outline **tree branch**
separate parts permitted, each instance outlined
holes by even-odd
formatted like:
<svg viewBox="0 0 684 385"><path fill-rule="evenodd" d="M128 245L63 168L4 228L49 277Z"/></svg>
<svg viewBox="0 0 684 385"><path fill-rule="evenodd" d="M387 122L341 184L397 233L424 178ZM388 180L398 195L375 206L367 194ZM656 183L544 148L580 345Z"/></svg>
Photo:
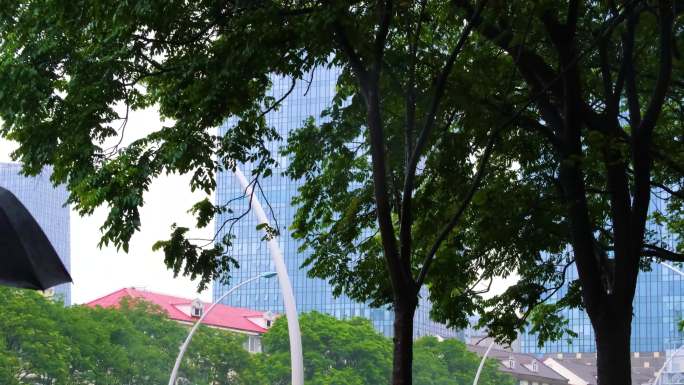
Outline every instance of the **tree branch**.
<svg viewBox="0 0 684 385"><path fill-rule="evenodd" d="M418 289L422 286L432 263L441 245L456 226L478 190L486 172L486 167L488 164L499 132L503 125L493 131L490 136L480 162L477 173L474 178L470 189L456 212L452 218L440 232L438 237L424 259L421 270L416 281Z"/></svg>
<svg viewBox="0 0 684 385"><path fill-rule="evenodd" d="M626 90L625 88L630 119L630 124L632 128L637 128L641 123L641 115L639 97L636 85L636 72L634 66L634 50L636 27L639 21L639 12L629 16L627 21L626 30L623 35L623 63L622 68L625 74Z"/></svg>
<svg viewBox="0 0 684 385"><path fill-rule="evenodd" d="M291 85L287 91L277 100L270 106L266 109L260 113L259 118L263 117L274 110L293 92L296 85L296 80L297 79L293 78L291 84Z"/></svg>
<svg viewBox="0 0 684 385"><path fill-rule="evenodd" d="M387 181L386 152L378 82L382 64L382 60L378 61L369 69L365 67L363 61L352 45L340 20L334 20L333 25L335 38L339 47L348 58L353 71L357 78L366 105L374 190L378 226L380 231L384 257L390 274L390 278L395 295L404 290L412 290L413 281L410 272L410 266L401 263L394 226L392 222L391 199ZM384 41L380 47L379 42L386 38L386 32L379 32L376 42L376 47L384 48ZM388 24L387 16L382 18ZM389 23L388 25L379 29L389 28ZM378 58L382 58L381 52Z"/></svg>
<svg viewBox="0 0 684 385"><path fill-rule="evenodd" d="M642 248L643 236L646 224L650 198L652 160L650 153L652 138L656 122L661 113L665 98L669 88L672 72L672 42L674 17L672 13L672 3L667 0L660 0L658 3L660 24L659 51L659 70L654 91L641 123L632 136L633 143L632 154L634 165L634 194L632 206L634 216L631 225L632 248L636 257Z"/></svg>
<svg viewBox="0 0 684 385"><path fill-rule="evenodd" d="M334 37L337 42L339 47L348 58L353 71L355 72L356 76L360 83L360 87L363 92L365 85L365 80L367 76L367 72L361 56L356 51L353 47L342 24L337 20L333 21Z"/></svg>
<svg viewBox="0 0 684 385"><path fill-rule="evenodd" d="M374 65L375 67L374 71L379 77L382 65L385 46L392 18L393 8L393 0L384 0L380 6L379 4L379 15L380 19L379 26L375 39L375 61Z"/></svg>
<svg viewBox="0 0 684 385"><path fill-rule="evenodd" d="M674 252L658 246L650 244L644 244L641 256L644 257L654 257L659 258L665 260L676 262L684 262L684 254Z"/></svg>
<svg viewBox="0 0 684 385"><path fill-rule="evenodd" d="M681 199L684 199L684 191L680 190L675 190L671 188L664 184L653 181L651 181L651 186L656 187L657 187L668 193L672 196L674 196Z"/></svg>
<svg viewBox="0 0 684 385"><path fill-rule="evenodd" d="M400 231L401 254L404 259L410 258L411 233L412 217L411 209L412 205L412 198L416 173L416 168L424 148L427 144L430 135L435 123L437 114L446 88L447 82L459 53L461 52L473 28L479 23L480 15L488 0L481 0L480 4L460 35L458 40L449 55L437 79L435 87L435 92L428 112L426 117L424 126L420 133L406 168L406 172L402 196L402 201Z"/></svg>
<svg viewBox="0 0 684 385"><path fill-rule="evenodd" d="M672 5L670 1L664 0L659 1L660 26L659 49L659 69L655 87L650 101L638 130L637 136L649 136L653 130L656 122L660 114L671 81L673 61L672 60L672 52L673 30L674 17L672 13Z"/></svg>
<svg viewBox="0 0 684 385"><path fill-rule="evenodd" d="M576 28L579 15L579 0L570 0L568 4L568 14L566 22L566 26L571 30L571 35L574 35L576 31Z"/></svg>
<svg viewBox="0 0 684 385"><path fill-rule="evenodd" d="M428 139L436 119L436 115L446 88L446 83L458 56L462 50L473 28L479 23L481 14L488 0L482 0L459 37L458 41L450 53L435 83L435 92L426 119L424 126L420 134L415 148L413 151L409 165L410 170L414 171L423 149ZM408 183L410 188L413 183ZM406 194L406 185L404 191Z"/></svg>
<svg viewBox="0 0 684 385"><path fill-rule="evenodd" d="M422 28L422 24L425 16L426 0L421 0L420 5L419 17L409 50L408 83L406 88L405 103L405 129L404 148L405 146L404 162L405 170L408 171L408 167L412 150L414 146L414 142L416 102L416 57Z"/></svg>

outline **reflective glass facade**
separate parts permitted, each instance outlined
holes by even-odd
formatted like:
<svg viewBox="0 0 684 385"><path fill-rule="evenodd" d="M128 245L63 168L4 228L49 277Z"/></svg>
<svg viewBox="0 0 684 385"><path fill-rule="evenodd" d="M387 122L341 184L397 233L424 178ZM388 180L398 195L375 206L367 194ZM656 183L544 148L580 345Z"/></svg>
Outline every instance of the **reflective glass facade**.
<svg viewBox="0 0 684 385"><path fill-rule="evenodd" d="M70 259L70 209L65 204L69 195L64 186L54 187L50 181L50 170L46 169L36 177L26 177L19 174L22 166L12 163L0 163L0 185L13 193L29 211L39 224L62 260L66 268L71 272ZM62 298L67 306L71 303L71 284L63 284L54 288L55 295Z"/></svg>
<svg viewBox="0 0 684 385"><path fill-rule="evenodd" d="M637 290L634 301L631 341L631 351L636 352L646 352L665 351L671 342L684 339L684 334L678 330L678 322L684 318L684 280L681 275L658 263L652 263L650 271L640 273L638 279ZM537 335L530 333L525 333L520 336L520 345L523 352L537 354L563 352L594 352L596 349L594 333L588 316L585 312L577 309L566 310L563 315L569 320L569 327L576 333L578 337L554 342L548 342L541 349L537 345ZM652 224L649 229L664 244L674 245L677 241L662 228ZM577 279L577 272L574 266L566 272L566 282ZM549 301L555 301L562 297L567 291L567 287L563 287ZM658 205L659 201L653 204Z"/></svg>
<svg viewBox="0 0 684 385"><path fill-rule="evenodd" d="M299 268L308 254L297 250L301 243L293 238L288 230L296 209L290 203L301 183L281 175L289 160L281 157L278 161L279 165L271 177L259 181L276 218L281 232L279 240L292 282L299 312L317 311L330 314L338 318L363 317L370 319L379 331L388 336L392 334L393 315L390 311L383 309L372 309L366 304L356 302L344 296L335 298L330 287L325 280L308 278L306 271ZM268 144L272 153L277 154L279 148L285 144L289 132L299 127L305 119L311 116L318 118L322 110L329 105L334 94L338 72L334 69L317 68L310 84L306 81L300 81L278 111L267 114L268 123L277 128L283 140ZM231 283L237 283L263 272L274 270L266 243L255 229L257 224L256 218L251 213L234 224L233 231L235 237L232 253L239 261L241 267L233 272ZM244 287L225 300L227 304L284 314L280 290L276 278L268 280L259 280ZM444 337L454 337L456 333L428 319L430 303L422 299L415 320L415 336L438 335ZM216 195L217 203L224 203L241 196L243 192L238 182L230 172L219 173ZM247 210L249 200L244 198L232 203L233 214L221 215L216 221L218 240L229 230L221 225L228 217ZM275 98L282 97L292 85L290 79L274 78L272 93ZM228 288L218 282L213 282L213 300L218 299ZM251 175L251 165L240 165L247 178ZM221 134L225 134L230 122L219 129ZM271 225L275 223L271 217Z"/></svg>

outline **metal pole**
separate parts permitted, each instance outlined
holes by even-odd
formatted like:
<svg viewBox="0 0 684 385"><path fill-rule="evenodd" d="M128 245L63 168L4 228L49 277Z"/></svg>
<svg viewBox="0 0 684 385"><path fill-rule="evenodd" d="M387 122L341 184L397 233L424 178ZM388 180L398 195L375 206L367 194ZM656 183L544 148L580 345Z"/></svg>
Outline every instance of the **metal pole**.
<svg viewBox="0 0 684 385"><path fill-rule="evenodd" d="M278 243L277 237L268 237L267 244L270 253L277 273L283 299L288 326L291 357L291 385L303 385L304 372L301 336L295 300L290 280L284 260L283 254ZM234 172L246 195L251 195L251 203L259 223L269 225L269 221L257 196L253 195L253 185L249 183L240 169L236 166Z"/></svg>
<svg viewBox="0 0 684 385"><path fill-rule="evenodd" d="M240 283L230 289L224 294L207 309L193 326L181 347L169 379L169 385L175 385L178 373L178 371L184 355L194 334L199 327L206 316L212 311L214 307L229 295L239 288L258 279L269 277L269 275L274 273L263 273Z"/></svg>
<svg viewBox="0 0 684 385"><path fill-rule="evenodd" d="M658 385L662 375L666 367L679 352L684 348L684 344L674 351L674 352L665 362L658 372L653 383L654 385ZM665 267L681 276L684 276L684 272L665 262L660 261L660 264Z"/></svg>
<svg viewBox="0 0 684 385"><path fill-rule="evenodd" d="M660 262L660 264L674 272L682 276L684 276L684 272L665 262Z"/></svg>
<svg viewBox="0 0 684 385"><path fill-rule="evenodd" d="M477 371L473 382L473 385L477 385L479 380L480 375L484 365L487 357L495 343L495 341L492 341L489 345L484 354L481 360Z"/></svg>
<svg viewBox="0 0 684 385"><path fill-rule="evenodd" d="M674 352L665 362L658 372L656 377L653 383L653 385L658 385L658 381L659 381L666 367L679 352L683 349L684 349L684 344L674 351Z"/></svg>

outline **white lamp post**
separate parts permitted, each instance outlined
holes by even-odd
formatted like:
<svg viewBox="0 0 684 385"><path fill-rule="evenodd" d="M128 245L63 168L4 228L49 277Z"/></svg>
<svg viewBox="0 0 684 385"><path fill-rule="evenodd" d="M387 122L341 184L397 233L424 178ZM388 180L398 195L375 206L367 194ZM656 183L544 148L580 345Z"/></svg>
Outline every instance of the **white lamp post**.
<svg viewBox="0 0 684 385"><path fill-rule="evenodd" d="M684 276L684 272L665 262L660 262L661 265L678 274L681 276Z"/></svg>
<svg viewBox="0 0 684 385"><path fill-rule="evenodd" d="M664 371L667 366L678 353L684 349L684 345L682 345L672 353L672 354L665 362L662 367L658 370L657 374L653 383L654 385L658 385L662 375Z"/></svg>
<svg viewBox="0 0 684 385"><path fill-rule="evenodd" d="M185 340L182 344L169 379L169 385L175 385L179 368L185 353L194 334L205 318L213 309L213 308L229 295L241 287L245 285L261 278L271 278L277 274L273 272L267 272L251 278L240 283L231 288L216 301L205 311L203 313L196 323L194 324Z"/></svg>
<svg viewBox="0 0 684 385"><path fill-rule="evenodd" d="M481 359L480 363L473 382L473 385L477 385L479 380L480 375L484 365L487 357L495 343L495 342L496 341L492 340Z"/></svg>
<svg viewBox="0 0 684 385"><path fill-rule="evenodd" d="M682 345L672 353L672 354L665 362L662 367L658 371L653 383L654 385L658 385L664 371L667 366L678 353L684 349L684 345ZM665 262L660 262L661 265L678 274L679 275L684 277L684 272Z"/></svg>
<svg viewBox="0 0 684 385"><path fill-rule="evenodd" d="M301 336L295 300L290 280L284 260L283 254L276 237L269 236L267 242L267 246L271 255L278 277L284 304L288 327L291 357L291 385L303 385L304 374ZM248 182L241 170L236 165L234 173L247 196L251 196L252 207L259 223L269 225L268 218L258 198L254 193L254 186Z"/></svg>

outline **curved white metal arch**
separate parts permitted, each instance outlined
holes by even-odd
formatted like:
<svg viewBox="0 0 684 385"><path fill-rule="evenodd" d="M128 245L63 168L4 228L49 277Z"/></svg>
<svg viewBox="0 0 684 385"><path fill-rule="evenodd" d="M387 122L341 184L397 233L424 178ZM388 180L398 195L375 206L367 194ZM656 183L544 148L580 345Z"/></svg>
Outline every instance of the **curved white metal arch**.
<svg viewBox="0 0 684 385"><path fill-rule="evenodd" d="M667 366L677 354L684 349L684 345L682 345L673 352L671 356L667 359L663 365L658 371L653 383L654 385L658 385L661 379L665 369ZM684 272L677 268L665 262L661 261L660 264L665 267L674 272L684 277Z"/></svg>
<svg viewBox="0 0 684 385"><path fill-rule="evenodd" d="M207 309L193 326L187 336L180 348L173 368L169 380L169 385L175 385L176 383L180 366L185 353L195 333L205 318L214 308L219 303L228 296L241 287L261 278L267 278L276 274L274 273L263 273L254 277L253 277L238 284L230 289L220 298L210 305L208 309Z"/></svg>
<svg viewBox="0 0 684 385"><path fill-rule="evenodd" d="M303 356L302 351L301 336L295 300L291 283L284 260L283 254L278 242L277 236L273 237L268 236L267 245L273 261L275 269L277 273L284 304L286 316L288 321L288 327L291 357L291 381L292 385L303 385L304 372L303 367ZM259 224L263 224L270 225L268 218L258 198L254 192L254 184L250 184L240 169L236 165L234 173L246 195L251 197L252 208L257 218Z"/></svg>
<svg viewBox="0 0 684 385"><path fill-rule="evenodd" d="M477 370L473 383L473 385L478 385L479 380L480 376L481 373L487 358L489 354L495 343L495 342L496 341L492 340L482 357Z"/></svg>

